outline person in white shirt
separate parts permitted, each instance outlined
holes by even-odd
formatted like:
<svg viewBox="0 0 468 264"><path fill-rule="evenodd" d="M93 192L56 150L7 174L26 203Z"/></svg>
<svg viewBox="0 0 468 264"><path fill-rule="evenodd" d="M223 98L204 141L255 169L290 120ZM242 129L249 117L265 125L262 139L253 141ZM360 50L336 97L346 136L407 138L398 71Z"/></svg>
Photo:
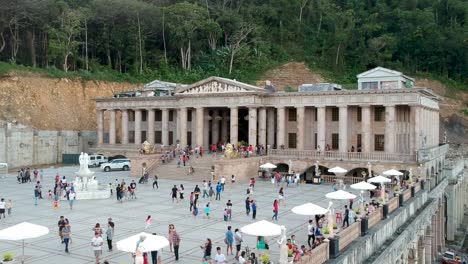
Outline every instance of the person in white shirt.
<svg viewBox="0 0 468 264"><path fill-rule="evenodd" d="M307 228L308 239L307 241L310 249L312 246L315 242L315 229L313 224L313 220L309 220L309 222ZM310 241L310 240L312 239L312 245Z"/></svg>
<svg viewBox="0 0 468 264"><path fill-rule="evenodd" d="M95 237L93 237L91 244L92 245L96 261L96 264L99 264L99 259L102 254L102 250L103 240L99 233L95 233Z"/></svg>
<svg viewBox="0 0 468 264"><path fill-rule="evenodd" d="M69 200L70 209L72 210L73 208L73 204L76 198L76 193L72 190L71 190L68 196Z"/></svg>
<svg viewBox="0 0 468 264"><path fill-rule="evenodd" d="M241 254L238 259L238 263L241 264L246 264L248 263L245 258L246 252L244 251L242 251Z"/></svg>
<svg viewBox="0 0 468 264"><path fill-rule="evenodd" d="M216 249L217 252L214 259L216 262L216 264L225 264L226 262L226 258L224 254L222 254L221 249L222 248L218 247Z"/></svg>
<svg viewBox="0 0 468 264"><path fill-rule="evenodd" d="M225 181L226 180L224 176L222 176L220 180L221 188L222 186L222 191L224 191Z"/></svg>
<svg viewBox="0 0 468 264"><path fill-rule="evenodd" d="M4 218L6 218L5 214L5 210L6 206L4 205L6 205L4 201L4 198L1 198L0 203L0 218L1 220L1 216L2 214Z"/></svg>

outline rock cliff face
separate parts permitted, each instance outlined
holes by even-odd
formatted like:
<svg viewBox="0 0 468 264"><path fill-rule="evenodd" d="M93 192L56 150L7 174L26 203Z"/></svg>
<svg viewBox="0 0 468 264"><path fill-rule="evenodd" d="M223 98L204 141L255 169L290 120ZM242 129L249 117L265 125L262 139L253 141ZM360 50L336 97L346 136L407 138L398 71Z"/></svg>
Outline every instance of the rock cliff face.
<svg viewBox="0 0 468 264"><path fill-rule="evenodd" d="M8 122L22 124L40 130L96 130L96 119L94 98L103 97L109 97L118 92L140 89L142 85L137 85L126 83L117 83L98 81L85 81L77 79L72 80L68 79L54 79L35 76L17 76L11 74L9 75L0 77L0 120Z"/></svg>

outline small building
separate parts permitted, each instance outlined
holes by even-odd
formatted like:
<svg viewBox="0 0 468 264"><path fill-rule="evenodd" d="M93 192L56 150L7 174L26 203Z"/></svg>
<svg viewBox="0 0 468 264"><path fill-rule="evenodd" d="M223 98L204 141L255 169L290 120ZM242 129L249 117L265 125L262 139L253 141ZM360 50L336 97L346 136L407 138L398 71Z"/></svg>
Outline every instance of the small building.
<svg viewBox="0 0 468 264"><path fill-rule="evenodd" d="M358 81L358 90L382 90L397 89L412 88L414 84L414 79L400 72L381 67L377 67L375 68L357 75Z"/></svg>
<svg viewBox="0 0 468 264"><path fill-rule="evenodd" d="M298 87L298 91L301 92L310 92L327 91L331 91L342 90L342 86L338 84L330 83L318 83L314 84L303 84Z"/></svg>

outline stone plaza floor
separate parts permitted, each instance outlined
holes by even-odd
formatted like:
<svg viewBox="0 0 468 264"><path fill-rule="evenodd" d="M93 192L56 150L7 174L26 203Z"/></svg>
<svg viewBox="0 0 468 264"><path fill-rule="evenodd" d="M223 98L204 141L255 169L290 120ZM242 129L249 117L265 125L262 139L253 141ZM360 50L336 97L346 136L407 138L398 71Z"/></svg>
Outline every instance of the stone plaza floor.
<svg viewBox="0 0 468 264"><path fill-rule="evenodd" d="M54 209L52 200L48 200L46 194L49 189L53 189L53 179L56 173L66 176L69 181L74 179L74 172L78 170L78 166L66 167L44 169L43 191L44 197L36 207L34 203L34 183L17 184L16 174L11 174L6 178L0 179L0 198L11 199L13 203L12 215L0 220L0 230L23 221L46 226L50 229L49 235L25 241L26 263L42 264L59 263L73 264L94 263L93 251L90 243L94 234L92 229L97 222L106 230L108 217L112 217L115 224L114 252L107 252L106 242L104 243L102 261L107 260L111 263L133 263L130 253L118 251L115 245L117 241L138 233L144 231L146 216L151 215L153 219L152 225L145 231L167 236L168 224L174 224L181 238L179 263L186 264L201 263L202 251L200 247L208 237L213 241L213 258L216 246L221 246L223 253L227 252L223 241L228 224L234 229L254 222L245 212L244 200L246 196L247 183L227 184L220 201L201 198L199 204L199 214L196 219L189 212L189 194L199 182L159 179L159 189L153 190L151 185L138 185L136 194L138 199L125 201L120 205L114 197L102 200L76 200L74 206L74 210L70 210L67 201L61 201L59 209ZM308 202L327 207L328 201L325 197L325 193L332 191L330 185L314 185L304 184L298 187L284 188L285 204L280 206L277 224L286 225L288 236L295 234L298 245L307 244L306 226L309 217L296 215L290 211L292 207ZM274 199L278 197L278 188L269 181L257 181L253 197L257 202L257 221L262 219L271 220ZM70 220L72 242L70 246L70 254L66 254L58 236L57 222L61 214ZM115 179L125 179L128 185L132 179L129 172L117 171L107 173L96 169L90 169L95 171L100 184L114 183ZM0 257L7 252L13 252L18 259L21 254L21 241L0 241ZM185 202L171 203L170 190L174 184L185 186ZM223 221L223 210L228 199L233 201L233 212L232 221L227 222ZM272 259L277 261L279 248L276 243L276 238L268 238ZM162 263L176 263L168 248L161 251ZM255 245L256 237L243 235L244 242L242 248L248 245L252 249ZM212 208L210 219L204 218L204 207L209 200ZM230 263L237 263L233 256L227 256Z"/></svg>

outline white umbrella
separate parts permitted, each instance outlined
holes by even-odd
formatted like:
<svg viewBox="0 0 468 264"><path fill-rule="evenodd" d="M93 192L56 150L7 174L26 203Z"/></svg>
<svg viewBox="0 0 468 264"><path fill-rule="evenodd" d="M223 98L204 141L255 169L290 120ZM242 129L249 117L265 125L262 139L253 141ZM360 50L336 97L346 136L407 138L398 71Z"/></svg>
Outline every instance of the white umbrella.
<svg viewBox="0 0 468 264"><path fill-rule="evenodd" d="M342 200L347 200L356 198L356 195L353 194L342 190L338 190L338 191L328 193L324 196L329 199Z"/></svg>
<svg viewBox="0 0 468 264"><path fill-rule="evenodd" d="M292 212L299 215L309 215L307 216L314 215L322 215L327 213L328 211L328 209L326 209L312 203L307 203L302 205L296 206L293 209L292 207Z"/></svg>
<svg viewBox="0 0 468 264"><path fill-rule="evenodd" d="M269 163L265 163L265 164L260 165L260 168L265 169L272 169L277 168L277 166L273 164Z"/></svg>
<svg viewBox="0 0 468 264"><path fill-rule="evenodd" d="M347 170L340 167L334 167L330 169L329 168L328 172L335 173L346 173L347 171Z"/></svg>
<svg viewBox="0 0 468 264"><path fill-rule="evenodd" d="M248 235L257 236L277 236L281 235L281 226L267 221L266 220L262 220L257 222L244 226L240 229L242 233L244 233Z"/></svg>
<svg viewBox="0 0 468 264"><path fill-rule="evenodd" d="M391 182L391 180L383 176L379 176L381 175L374 177L367 180L367 182L374 183L387 183Z"/></svg>
<svg viewBox="0 0 468 264"><path fill-rule="evenodd" d="M150 234L143 232L117 242L117 249L126 252L135 253L137 248L137 243L142 240L138 246L138 247L141 252L145 252L156 251L168 246L169 246L169 242L167 238L162 236Z"/></svg>
<svg viewBox="0 0 468 264"><path fill-rule="evenodd" d="M403 174L403 173L394 169L389 170L385 171L382 174L386 176L402 176Z"/></svg>
<svg viewBox="0 0 468 264"><path fill-rule="evenodd" d="M22 223L9 227L0 231L0 240L9 240L13 241L22 240L22 263L24 263L24 239L29 239L39 237L45 235L49 233L49 229L47 227L29 223L27 222L22 222Z"/></svg>
<svg viewBox="0 0 468 264"><path fill-rule="evenodd" d="M351 188L359 190L373 190L377 187L375 185L368 183L364 181L361 181L361 182L354 184L350 185Z"/></svg>

